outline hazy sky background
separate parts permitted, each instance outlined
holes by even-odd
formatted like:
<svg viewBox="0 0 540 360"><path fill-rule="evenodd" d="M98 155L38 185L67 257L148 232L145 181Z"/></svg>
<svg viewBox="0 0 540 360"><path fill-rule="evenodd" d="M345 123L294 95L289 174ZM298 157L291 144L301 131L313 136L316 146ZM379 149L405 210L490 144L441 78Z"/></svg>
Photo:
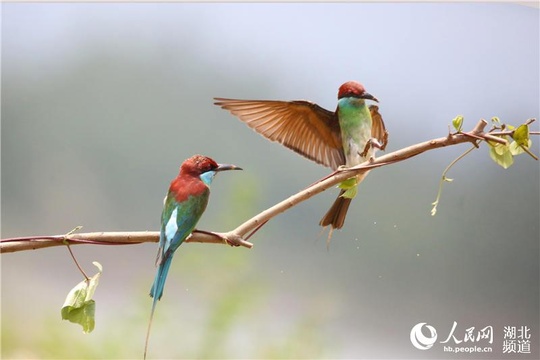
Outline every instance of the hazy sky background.
<svg viewBox="0 0 540 360"><path fill-rule="evenodd" d="M2 4L2 169L2 237L63 234L82 224L85 231L158 230L163 196L183 159L198 152L243 167L245 171L220 174L214 182L209 207L198 227L223 232L328 174L329 170L263 138L211 102L213 97L292 100L305 98L334 111L338 86L347 80L359 80L377 98L390 135L387 152L446 134L452 118L462 113L467 131L481 118L497 117L514 126L540 116L539 9L511 4L343 4L214 4ZM503 326L529 326L532 334L531 354L522 359L539 358L539 164L524 154L507 171L492 162L485 144L456 165L448 175L455 181L445 185L437 217L429 216L441 172L470 145L435 150L399 164L372 171L359 190L343 230L334 233L329 250L317 222L334 200L338 190L328 191L275 218L255 235L253 250L187 243L178 250L154 323L149 358L468 358L513 358L503 352ZM78 246L73 249L89 274L94 272L91 261L99 261L105 269L96 293L96 331L84 336L78 326L59 319L65 294L82 279L64 247L2 255L2 358L142 358L157 244L116 247ZM464 344L493 347L493 353L461 356L443 351L443 344L456 320L456 338L463 339L466 329L494 326L494 341ZM431 350L416 350L409 339L412 326L424 321L437 329L438 339ZM537 136L533 151L540 154Z"/></svg>

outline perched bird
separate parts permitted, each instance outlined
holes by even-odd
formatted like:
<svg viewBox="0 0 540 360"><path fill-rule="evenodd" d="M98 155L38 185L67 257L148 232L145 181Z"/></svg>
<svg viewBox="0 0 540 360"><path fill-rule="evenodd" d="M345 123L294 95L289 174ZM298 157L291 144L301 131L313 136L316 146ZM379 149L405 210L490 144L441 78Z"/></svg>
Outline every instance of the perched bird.
<svg viewBox="0 0 540 360"><path fill-rule="evenodd" d="M210 192L209 187L216 173L220 171L231 170L243 170L235 165L219 164L207 156L195 155L183 162L177 177L171 182L168 193L164 201L164 206L161 217L161 227L158 254L155 265L159 265L150 293L153 300L151 314L146 337L144 356L146 358L149 335L157 300L161 299L168 271L175 251L191 233L205 210L208 202Z"/></svg>
<svg viewBox="0 0 540 360"><path fill-rule="evenodd" d="M388 137L383 120L376 105L367 106L365 100L379 101L367 92L362 84L351 80L341 85L338 92L338 103L335 112L329 111L312 102L306 101L241 100L221 98L215 98L215 104L230 112L256 131L270 140L278 142L311 160L335 170L342 166L350 167L364 162L374 155L376 148L384 150ZM368 173L367 171L338 185L341 189L339 196L320 222L321 226L331 225L331 230L342 228L351 200L355 197L358 185Z"/></svg>

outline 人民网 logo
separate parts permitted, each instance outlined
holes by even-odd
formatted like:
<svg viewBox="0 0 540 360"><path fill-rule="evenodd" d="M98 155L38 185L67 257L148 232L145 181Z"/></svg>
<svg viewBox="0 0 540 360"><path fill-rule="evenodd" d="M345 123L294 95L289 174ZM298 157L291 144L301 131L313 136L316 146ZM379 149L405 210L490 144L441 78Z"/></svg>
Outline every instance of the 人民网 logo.
<svg viewBox="0 0 540 360"><path fill-rule="evenodd" d="M437 333L434 327L426 324L427 323L418 323L411 329L410 336L411 343L419 350L427 350L431 348L437 339ZM425 336L421 329L424 327L429 331L430 336Z"/></svg>

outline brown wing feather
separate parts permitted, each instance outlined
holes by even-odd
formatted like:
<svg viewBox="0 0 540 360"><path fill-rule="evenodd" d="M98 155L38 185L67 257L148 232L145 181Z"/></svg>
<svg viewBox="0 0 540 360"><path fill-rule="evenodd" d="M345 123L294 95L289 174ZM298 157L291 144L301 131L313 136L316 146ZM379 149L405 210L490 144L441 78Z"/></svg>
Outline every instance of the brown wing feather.
<svg viewBox="0 0 540 360"><path fill-rule="evenodd" d="M381 145L381 150L384 150L387 144L388 140L388 133L385 127L385 125L381 115L378 111L379 107L376 105L370 105L369 108L371 114L372 120L372 137L378 140Z"/></svg>
<svg viewBox="0 0 540 360"><path fill-rule="evenodd" d="M250 100L240 100L220 98L215 98L215 105L229 111L257 132L270 140L279 142L298 153L316 162L334 169L345 164L345 159L338 120L335 114L313 103L306 101L290 101Z"/></svg>

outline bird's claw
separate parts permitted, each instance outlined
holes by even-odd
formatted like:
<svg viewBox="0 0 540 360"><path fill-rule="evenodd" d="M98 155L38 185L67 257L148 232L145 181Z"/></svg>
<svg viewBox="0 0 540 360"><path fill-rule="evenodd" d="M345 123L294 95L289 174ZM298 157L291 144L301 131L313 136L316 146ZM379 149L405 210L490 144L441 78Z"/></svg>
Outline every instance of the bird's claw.
<svg viewBox="0 0 540 360"><path fill-rule="evenodd" d="M365 147L363 152L358 154L363 158L365 158L367 154L367 153L369 150L370 146L369 142L368 142Z"/></svg>
<svg viewBox="0 0 540 360"><path fill-rule="evenodd" d="M376 148L380 150L384 150L385 146L386 145L381 144L378 139L372 138L369 140L371 141L371 145Z"/></svg>
<svg viewBox="0 0 540 360"><path fill-rule="evenodd" d="M362 153L360 153L358 154L362 157L366 157L368 152L372 147L382 150L384 150L385 146L386 145L381 144L376 138L370 138L366 143L366 144ZM371 162L372 161L371 158L370 161Z"/></svg>

